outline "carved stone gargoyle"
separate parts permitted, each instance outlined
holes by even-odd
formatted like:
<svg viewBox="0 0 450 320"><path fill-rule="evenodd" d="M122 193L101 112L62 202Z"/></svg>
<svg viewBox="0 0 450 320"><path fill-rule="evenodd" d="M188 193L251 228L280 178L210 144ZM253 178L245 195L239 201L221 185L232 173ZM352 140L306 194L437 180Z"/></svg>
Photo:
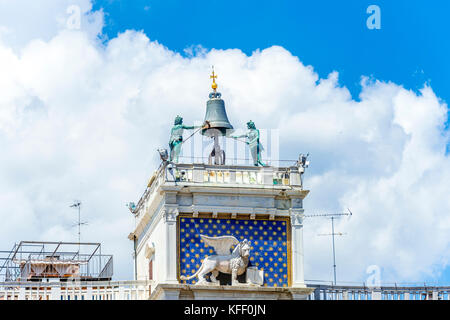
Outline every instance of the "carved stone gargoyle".
<svg viewBox="0 0 450 320"><path fill-rule="evenodd" d="M220 272L227 274L231 274L232 285L238 285L237 276L243 274L246 270L249 262L250 250L251 249L250 242L246 239L240 242L233 236L229 236L209 237L204 235L200 235L201 239L209 246L213 246L217 254L218 255L206 256L202 264L195 274L188 277L182 276L179 278L182 280L189 280L195 277L198 277L198 281L195 285L200 285L209 284L205 278L205 275L211 272L210 278L212 283L218 283L217 277ZM230 254L231 246L236 245L233 251Z"/></svg>

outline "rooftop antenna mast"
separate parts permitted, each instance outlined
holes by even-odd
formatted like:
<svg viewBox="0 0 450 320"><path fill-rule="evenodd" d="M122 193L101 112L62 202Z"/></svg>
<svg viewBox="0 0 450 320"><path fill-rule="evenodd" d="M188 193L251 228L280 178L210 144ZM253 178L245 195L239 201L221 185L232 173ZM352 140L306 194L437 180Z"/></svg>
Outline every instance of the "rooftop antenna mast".
<svg viewBox="0 0 450 320"><path fill-rule="evenodd" d="M331 233L323 234L319 234L319 236L332 236L332 241L333 261L334 281L334 285L336 285L336 264L335 243L335 236L341 236L345 234L345 233L338 232L336 233L334 229L334 220L342 217L343 216L347 216L351 217L352 216L352 212L348 208L348 212L339 213L323 214L319 214L305 215L305 217L311 217L315 218L318 217L322 217L329 218L331 221L331 228L332 232Z"/></svg>
<svg viewBox="0 0 450 320"><path fill-rule="evenodd" d="M69 207L73 208L77 208L78 210L78 223L77 223L73 226L78 226L78 245L79 247L78 254L80 254L81 245L81 225L87 225L87 222L81 222L81 201L77 200L74 200L74 203Z"/></svg>

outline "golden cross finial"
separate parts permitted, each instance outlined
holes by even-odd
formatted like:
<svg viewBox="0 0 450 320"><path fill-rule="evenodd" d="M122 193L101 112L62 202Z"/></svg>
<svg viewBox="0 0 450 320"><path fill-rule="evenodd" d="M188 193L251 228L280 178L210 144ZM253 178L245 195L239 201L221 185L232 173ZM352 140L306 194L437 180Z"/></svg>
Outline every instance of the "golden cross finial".
<svg viewBox="0 0 450 320"><path fill-rule="evenodd" d="M215 75L214 70L214 66L212 66L212 76L211 74L210 78L213 79L212 88L214 91L215 92L216 92L217 86L216 82L215 81L216 77L217 79L217 75Z"/></svg>

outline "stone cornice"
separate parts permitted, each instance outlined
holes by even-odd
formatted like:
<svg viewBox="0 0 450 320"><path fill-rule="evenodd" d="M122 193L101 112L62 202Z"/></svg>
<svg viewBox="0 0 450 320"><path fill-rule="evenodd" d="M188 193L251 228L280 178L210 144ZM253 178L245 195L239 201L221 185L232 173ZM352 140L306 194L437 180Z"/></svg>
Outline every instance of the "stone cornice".
<svg viewBox="0 0 450 320"><path fill-rule="evenodd" d="M220 297L223 299L250 299L254 300L258 299L271 299L275 300L279 299L298 300L296 299L306 300L308 296L314 291L314 288L302 287L264 287L244 285L232 286L226 286L222 285L216 286L193 285L179 284L167 284L159 283L153 291L149 299L151 300L168 299L179 299L183 297L193 300L200 299L208 299Z"/></svg>
<svg viewBox="0 0 450 320"><path fill-rule="evenodd" d="M166 191L173 191L187 193L219 194L240 195L265 196L276 196L283 192L287 197L304 199L308 194L310 190L303 190L300 188L295 188L287 186L276 186L272 187L261 185L253 185L255 186L248 185L244 186L241 184L207 184L191 183L175 184L171 182L165 182L160 188L160 192L162 193Z"/></svg>

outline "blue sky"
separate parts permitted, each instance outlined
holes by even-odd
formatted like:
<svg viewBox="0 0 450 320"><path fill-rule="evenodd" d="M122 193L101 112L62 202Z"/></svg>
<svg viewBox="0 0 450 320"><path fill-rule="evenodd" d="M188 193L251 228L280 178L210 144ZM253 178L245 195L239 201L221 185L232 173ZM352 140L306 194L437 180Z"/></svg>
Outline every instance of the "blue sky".
<svg viewBox="0 0 450 320"><path fill-rule="evenodd" d="M249 55L255 50L277 45L282 46L298 57L304 64L312 65L322 78L334 70L339 72L341 84L346 86L352 93L354 99L358 99L362 75L403 85L407 89L418 90L426 83L432 86L437 95L448 102L450 95L449 79L450 71L450 43L448 39L449 28L447 22L450 3L446 1L428 1L408 0L382 1L378 0L316 1L263 1L211 0L207 1L155 0L95 0L94 9L103 8L106 15L104 32L111 38L128 29L144 30L151 40L156 40L172 50L182 53L184 49L193 45L219 49L239 48ZM366 10L370 4L377 4L381 10L381 30L369 30L366 26L367 15Z"/></svg>

